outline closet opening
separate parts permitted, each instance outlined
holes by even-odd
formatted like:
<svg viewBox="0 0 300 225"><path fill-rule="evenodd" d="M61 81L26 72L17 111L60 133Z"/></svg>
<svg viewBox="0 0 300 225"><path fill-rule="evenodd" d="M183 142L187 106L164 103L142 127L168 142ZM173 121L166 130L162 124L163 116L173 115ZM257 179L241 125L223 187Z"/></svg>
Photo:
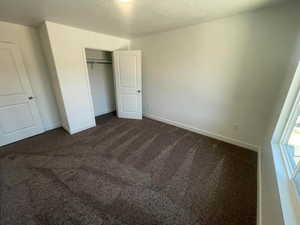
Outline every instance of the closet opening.
<svg viewBox="0 0 300 225"><path fill-rule="evenodd" d="M114 82L113 65L113 61L112 52L92 49L85 49L86 59L87 66L93 104L94 109L95 117L103 116L103 115L112 113L115 115L116 110L115 89Z"/></svg>

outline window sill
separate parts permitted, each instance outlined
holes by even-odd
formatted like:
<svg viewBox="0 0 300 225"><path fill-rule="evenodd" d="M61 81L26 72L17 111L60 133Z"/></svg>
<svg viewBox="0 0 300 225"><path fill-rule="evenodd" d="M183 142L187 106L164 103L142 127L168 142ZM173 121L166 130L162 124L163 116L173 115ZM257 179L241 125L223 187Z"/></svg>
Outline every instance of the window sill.
<svg viewBox="0 0 300 225"><path fill-rule="evenodd" d="M281 150L281 146L278 144L272 143L272 150L275 169L275 173L276 175L280 198L281 204L285 225L299 225L300 223L300 203L297 197L293 182L290 180L283 156Z"/></svg>

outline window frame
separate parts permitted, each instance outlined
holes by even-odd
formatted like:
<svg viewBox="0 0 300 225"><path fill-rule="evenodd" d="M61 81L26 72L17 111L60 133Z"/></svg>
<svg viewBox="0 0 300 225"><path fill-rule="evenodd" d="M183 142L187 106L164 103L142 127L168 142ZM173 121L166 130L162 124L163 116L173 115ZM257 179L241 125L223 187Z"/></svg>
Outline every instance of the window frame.
<svg viewBox="0 0 300 225"><path fill-rule="evenodd" d="M299 115L300 117L300 90L298 90L297 96L292 106L292 108L288 116L288 119L286 123L283 131L279 141L281 153L283 157L288 175L291 180L300 172L300 163L297 164L295 168L292 165L291 160L287 153L288 149L288 142L298 118ZM299 194L296 195L300 198Z"/></svg>
<svg viewBox="0 0 300 225"><path fill-rule="evenodd" d="M287 154L288 140L295 123L297 108L300 102L300 62L295 62L294 67L297 70L291 80L286 84L287 92L284 99L280 99L281 108L279 114L274 114L274 125L271 136L271 141L266 143L265 151L271 149L277 183L284 224L289 225L300 225L300 207L299 192L296 186L295 180L293 178L295 169L291 164L289 157L289 154ZM285 89L281 90L285 92Z"/></svg>

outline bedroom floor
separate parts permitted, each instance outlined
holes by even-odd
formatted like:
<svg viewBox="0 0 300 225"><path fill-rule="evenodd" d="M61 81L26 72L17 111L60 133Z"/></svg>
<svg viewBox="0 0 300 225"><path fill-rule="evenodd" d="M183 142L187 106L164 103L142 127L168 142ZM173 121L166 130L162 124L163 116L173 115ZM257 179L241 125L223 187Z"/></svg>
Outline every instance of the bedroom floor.
<svg viewBox="0 0 300 225"><path fill-rule="evenodd" d="M97 118L97 127L72 136L67 134L62 128L0 148L0 225L9 225L150 225L256 225L257 183L257 153L159 122L145 118L141 121L119 119L110 114Z"/></svg>

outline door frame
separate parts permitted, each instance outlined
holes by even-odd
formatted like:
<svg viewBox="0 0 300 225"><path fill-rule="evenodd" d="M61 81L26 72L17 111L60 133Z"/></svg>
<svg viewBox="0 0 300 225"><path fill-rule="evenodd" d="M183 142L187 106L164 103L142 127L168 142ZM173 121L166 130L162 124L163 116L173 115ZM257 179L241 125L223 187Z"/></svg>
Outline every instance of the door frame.
<svg viewBox="0 0 300 225"><path fill-rule="evenodd" d="M86 53L86 49L111 52L113 54L114 51L123 51L121 50L127 51L131 51L129 48L125 49L120 49L102 48L91 46L89 46L85 45L81 47L81 62L84 69L86 84L87 89L88 93L90 110L90 116L94 122L95 126L96 124L95 115L95 111L94 109L90 83L88 71L88 67ZM114 60L112 60L113 70L114 77L113 75L114 83L115 95L115 99L117 114L118 112L117 106L118 102L116 90L115 73L114 64ZM143 111L142 113L142 118L143 116ZM137 50L135 51L139 51L141 50Z"/></svg>
<svg viewBox="0 0 300 225"><path fill-rule="evenodd" d="M82 50L82 63L84 68L85 78L87 86L89 99L89 105L91 110L92 115L90 115L94 120L94 121L96 125L95 114L95 110L93 104L93 100L91 90L90 80L89 78L88 67L86 53L86 49L96 50L101 51L105 51L113 53L114 50L109 49L105 49L92 47L83 47ZM115 100L116 102L116 98L115 96ZM114 80L114 77L113 78Z"/></svg>

